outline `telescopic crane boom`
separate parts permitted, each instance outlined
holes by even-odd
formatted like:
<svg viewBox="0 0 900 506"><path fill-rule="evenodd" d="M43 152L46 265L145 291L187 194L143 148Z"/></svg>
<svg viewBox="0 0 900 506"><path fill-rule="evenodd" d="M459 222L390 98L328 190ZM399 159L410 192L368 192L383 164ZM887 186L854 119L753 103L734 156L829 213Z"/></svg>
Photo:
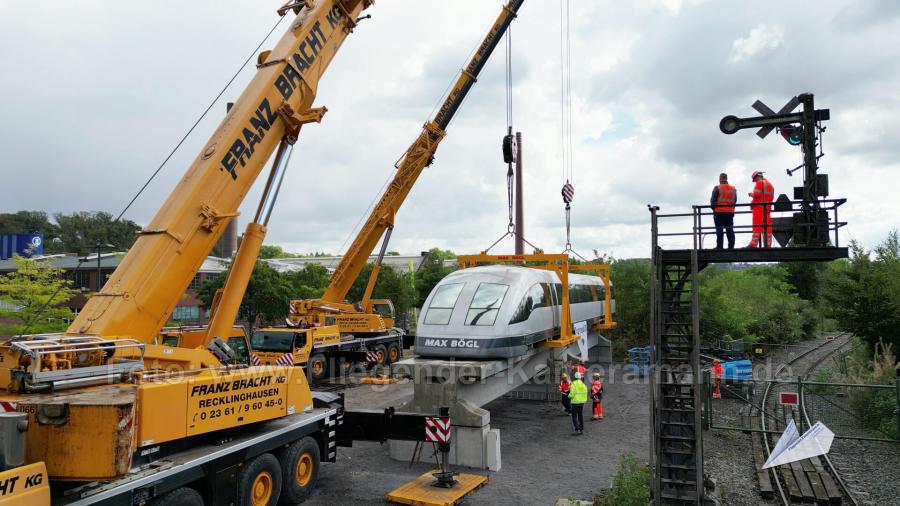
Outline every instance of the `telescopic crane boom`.
<svg viewBox="0 0 900 506"><path fill-rule="evenodd" d="M280 15L292 9L297 16L273 49L259 56L258 71L148 226L140 232L136 242L99 293L92 297L68 329L67 335L124 336L146 343L152 342L230 220L238 215L238 208L270 156L282 140L292 145L304 123L320 120L326 109L312 108L319 80L346 38L353 30L362 11L372 4L372 0L298 0L281 7ZM251 234L260 242L265 230L264 224L258 222ZM232 293L244 291L239 281Z"/></svg>
<svg viewBox="0 0 900 506"><path fill-rule="evenodd" d="M434 155L450 123L494 50L516 16L525 0L508 0L488 33L457 80L433 119L425 124L421 132L405 153L396 166L397 172L334 272L323 296L319 299L292 301L292 318L309 324L324 323L327 317L335 317L341 326L340 312L356 312L354 306L344 303L348 292L382 236L384 241L370 277L361 308L365 312L370 312L368 305L393 226L395 216L422 171L432 163ZM368 322L359 327L373 328ZM358 322L362 320L357 316L351 321ZM355 331L365 331L358 327Z"/></svg>

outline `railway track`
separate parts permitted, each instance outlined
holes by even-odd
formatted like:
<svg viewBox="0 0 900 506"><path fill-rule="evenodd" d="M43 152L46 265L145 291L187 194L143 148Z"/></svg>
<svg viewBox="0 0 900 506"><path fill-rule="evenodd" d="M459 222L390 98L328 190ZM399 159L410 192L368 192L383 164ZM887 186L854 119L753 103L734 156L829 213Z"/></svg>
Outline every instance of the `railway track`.
<svg viewBox="0 0 900 506"><path fill-rule="evenodd" d="M783 505L814 502L821 504L848 504L859 506L858 500L851 492L837 469L827 455L823 455L770 469L761 471L761 464L757 464L761 494L776 497ZM758 414L761 444L764 458L768 457L780 433L791 419L801 427L801 419L806 428L812 425L805 408L805 402L801 399L800 408L783 406L776 402L779 393L795 385L791 383L782 384L770 382L766 386L757 405L765 411ZM795 376L805 377L815 371L821 363L848 344L849 334L839 333L821 344L806 351L779 365L772 379L789 379L786 374L793 371Z"/></svg>

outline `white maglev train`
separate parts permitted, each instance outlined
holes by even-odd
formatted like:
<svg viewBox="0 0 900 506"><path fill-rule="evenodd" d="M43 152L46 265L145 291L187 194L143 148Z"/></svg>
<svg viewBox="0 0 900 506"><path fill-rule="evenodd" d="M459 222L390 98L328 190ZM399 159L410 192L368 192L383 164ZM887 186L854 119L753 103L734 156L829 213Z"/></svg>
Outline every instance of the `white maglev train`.
<svg viewBox="0 0 900 506"><path fill-rule="evenodd" d="M427 357L447 357L473 359L505 358L523 355L537 343L559 335L561 312L562 284L554 271L507 265L490 265L459 270L448 275L436 285L426 300L419 317L415 345L416 355ZM600 277L569 273L569 290L571 321L595 323L605 321L605 285ZM615 314L615 302L612 298L610 306Z"/></svg>

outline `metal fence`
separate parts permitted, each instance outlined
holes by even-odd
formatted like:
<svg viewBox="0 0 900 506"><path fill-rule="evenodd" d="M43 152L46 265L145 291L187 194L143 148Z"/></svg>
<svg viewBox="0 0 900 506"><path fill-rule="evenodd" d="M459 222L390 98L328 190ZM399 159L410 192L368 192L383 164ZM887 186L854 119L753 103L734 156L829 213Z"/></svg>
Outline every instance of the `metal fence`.
<svg viewBox="0 0 900 506"><path fill-rule="evenodd" d="M782 401L781 394L786 394L786 402L796 401L800 412L806 411L810 425L820 421L834 432L836 438L843 439L900 442L900 381L887 385L838 383L807 381L800 378L793 380L769 380L765 379L727 380L720 385L721 399L713 398L715 388L708 371L704 373L703 387L704 405L704 424L707 429L753 432L781 433L777 431L760 429L759 418L764 416L768 420L775 420L774 405ZM762 396L770 384L772 392L764 404ZM810 428L801 416L800 431Z"/></svg>

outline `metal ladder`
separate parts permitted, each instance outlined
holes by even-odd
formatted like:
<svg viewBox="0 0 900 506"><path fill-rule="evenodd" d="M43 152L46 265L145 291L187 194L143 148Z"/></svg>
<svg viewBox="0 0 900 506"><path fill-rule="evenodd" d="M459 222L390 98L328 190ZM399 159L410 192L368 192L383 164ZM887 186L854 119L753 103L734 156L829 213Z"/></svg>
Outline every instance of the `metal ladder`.
<svg viewBox="0 0 900 506"><path fill-rule="evenodd" d="M666 259L665 251L658 247L654 215L653 254L653 276L651 288L651 374L652 424L652 490L655 504L700 504L704 503L700 380L699 369L699 297L697 275L702 268L698 263L697 249L693 250L690 263Z"/></svg>

